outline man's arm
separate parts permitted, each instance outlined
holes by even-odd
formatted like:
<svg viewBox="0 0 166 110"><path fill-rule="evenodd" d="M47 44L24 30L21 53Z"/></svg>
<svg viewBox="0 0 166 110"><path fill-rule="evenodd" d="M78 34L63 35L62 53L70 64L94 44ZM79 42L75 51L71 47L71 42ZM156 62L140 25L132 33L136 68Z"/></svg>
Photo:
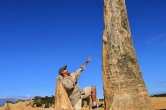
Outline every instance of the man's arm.
<svg viewBox="0 0 166 110"><path fill-rule="evenodd" d="M83 65L73 73L70 75L74 75L76 80L79 78L81 72L84 70L91 59L91 57L89 56Z"/></svg>

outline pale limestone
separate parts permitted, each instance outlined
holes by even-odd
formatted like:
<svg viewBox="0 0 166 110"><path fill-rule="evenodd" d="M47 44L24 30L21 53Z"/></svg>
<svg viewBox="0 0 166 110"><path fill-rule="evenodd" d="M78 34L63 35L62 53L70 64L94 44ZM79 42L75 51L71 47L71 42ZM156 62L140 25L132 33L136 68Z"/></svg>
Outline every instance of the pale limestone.
<svg viewBox="0 0 166 110"><path fill-rule="evenodd" d="M125 0L104 0L104 22L105 24L103 36L103 40L102 61L102 71L104 91L105 103L105 110L152 110L152 105L146 88L143 80L136 56L132 41L131 36L126 9Z"/></svg>
<svg viewBox="0 0 166 110"><path fill-rule="evenodd" d="M66 92L66 91L63 86L61 82L61 76L58 76L56 86L55 101L55 110L73 110L73 108Z"/></svg>

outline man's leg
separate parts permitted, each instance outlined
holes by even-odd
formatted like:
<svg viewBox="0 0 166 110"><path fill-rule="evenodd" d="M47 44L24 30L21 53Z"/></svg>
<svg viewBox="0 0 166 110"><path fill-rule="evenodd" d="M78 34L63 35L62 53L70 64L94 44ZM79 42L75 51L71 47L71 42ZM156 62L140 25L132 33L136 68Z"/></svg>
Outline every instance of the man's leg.
<svg viewBox="0 0 166 110"><path fill-rule="evenodd" d="M96 98L96 87L94 86L90 86L83 89L84 94L85 93L82 98L84 99L85 98L89 96L91 96L92 100L92 104L93 104L92 108L97 108L101 106L103 104L98 104Z"/></svg>
<svg viewBox="0 0 166 110"><path fill-rule="evenodd" d="M91 88L91 92L92 96L91 94L92 99L92 103L96 102L96 88L97 87L93 86Z"/></svg>
<svg viewBox="0 0 166 110"><path fill-rule="evenodd" d="M89 97L87 96L91 96L92 100L92 102L96 102L96 87L94 86L90 86L85 88L84 87L83 92L84 94L82 98L84 98L82 99Z"/></svg>
<svg viewBox="0 0 166 110"><path fill-rule="evenodd" d="M82 96L83 99L88 97L92 95L92 86L87 86L89 87L85 87L83 90L83 94L84 93Z"/></svg>
<svg viewBox="0 0 166 110"><path fill-rule="evenodd" d="M86 98L90 96L92 97L92 87L94 89L94 86L90 86L85 88L84 87L83 92L84 94L80 100L79 98L79 101L75 104L74 109L75 110L81 110L82 100L82 99ZM95 90L93 90L93 91L94 91Z"/></svg>

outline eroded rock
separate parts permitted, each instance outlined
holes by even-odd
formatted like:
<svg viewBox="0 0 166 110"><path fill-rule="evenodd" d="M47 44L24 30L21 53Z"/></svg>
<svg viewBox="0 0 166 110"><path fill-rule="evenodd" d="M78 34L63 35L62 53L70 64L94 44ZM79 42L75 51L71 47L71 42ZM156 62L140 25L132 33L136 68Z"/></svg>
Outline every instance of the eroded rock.
<svg viewBox="0 0 166 110"><path fill-rule="evenodd" d="M105 106L105 110L151 110L152 108L151 102L149 96L149 95L145 86L137 60L135 52L132 41L128 20L126 9L125 0L104 0L104 20L105 24L103 38L103 44L102 61L103 59L102 69L103 73L102 74L103 78L104 90Z"/></svg>
<svg viewBox="0 0 166 110"><path fill-rule="evenodd" d="M62 76L58 76L56 86L55 101L55 110L73 110L73 108L66 92L66 91L61 83L61 80Z"/></svg>

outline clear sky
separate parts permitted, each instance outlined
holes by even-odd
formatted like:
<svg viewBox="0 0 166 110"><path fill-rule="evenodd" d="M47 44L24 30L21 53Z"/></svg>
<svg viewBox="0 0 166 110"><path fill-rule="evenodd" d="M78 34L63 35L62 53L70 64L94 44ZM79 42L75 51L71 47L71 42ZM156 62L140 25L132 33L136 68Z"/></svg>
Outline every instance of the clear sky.
<svg viewBox="0 0 166 110"><path fill-rule="evenodd" d="M44 96L48 95L49 96L55 94L55 87L56 79L59 68L67 63L69 71L74 71L81 66L89 55L93 58L81 75L79 82L81 88L91 85L95 85L97 88L97 95L99 98L103 98L103 93L101 69L102 65L102 36L104 27L103 6L103 0L0 0L0 96L26 96L28 95L33 96L37 95ZM150 94L166 92L166 17L166 0L126 0L129 22L135 49L144 80Z"/></svg>

